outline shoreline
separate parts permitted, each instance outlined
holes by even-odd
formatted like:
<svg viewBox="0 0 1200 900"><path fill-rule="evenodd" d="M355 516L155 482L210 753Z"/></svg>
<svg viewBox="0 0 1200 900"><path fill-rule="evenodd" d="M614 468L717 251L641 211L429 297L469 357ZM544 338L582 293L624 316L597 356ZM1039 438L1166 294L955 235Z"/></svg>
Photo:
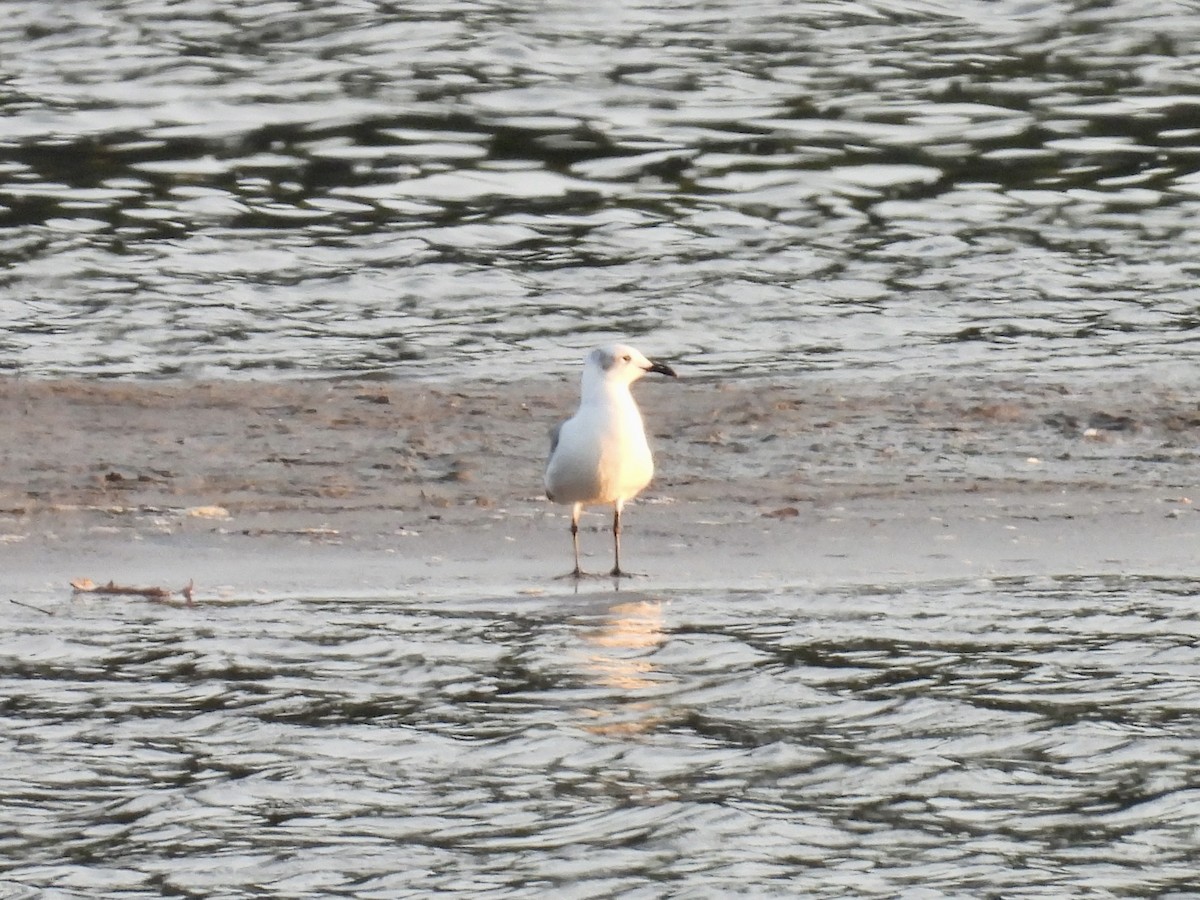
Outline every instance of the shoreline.
<svg viewBox="0 0 1200 900"><path fill-rule="evenodd" d="M118 382L2 378L0 408L9 427L0 434L0 553L16 597L70 596L70 579L179 587L194 578L198 597L382 595L456 596L569 593L573 584L554 578L570 567L567 511L540 496L549 429L575 407L574 379L499 384L357 381L261 382ZM917 583L931 580L1073 575L1191 576L1200 542L1200 517L1191 495L1200 459L1200 406L1188 387L1118 383L1072 387L1028 380L925 379L893 383L808 378L642 383L635 389L656 455L657 479L628 509L622 556L647 577L626 580L622 589L662 591ZM586 567L606 570L612 546L605 515L593 509L580 524ZM587 579L579 590L612 590L609 579Z"/></svg>

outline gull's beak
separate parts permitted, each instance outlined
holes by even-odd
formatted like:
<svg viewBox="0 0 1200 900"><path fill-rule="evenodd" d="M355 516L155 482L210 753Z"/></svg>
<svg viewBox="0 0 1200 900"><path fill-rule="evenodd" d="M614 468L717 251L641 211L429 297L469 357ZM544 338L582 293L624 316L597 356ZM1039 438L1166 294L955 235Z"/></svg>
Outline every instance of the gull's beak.
<svg viewBox="0 0 1200 900"><path fill-rule="evenodd" d="M654 361L646 371L650 373L656 373L672 377L677 377L676 373L672 368L665 364Z"/></svg>

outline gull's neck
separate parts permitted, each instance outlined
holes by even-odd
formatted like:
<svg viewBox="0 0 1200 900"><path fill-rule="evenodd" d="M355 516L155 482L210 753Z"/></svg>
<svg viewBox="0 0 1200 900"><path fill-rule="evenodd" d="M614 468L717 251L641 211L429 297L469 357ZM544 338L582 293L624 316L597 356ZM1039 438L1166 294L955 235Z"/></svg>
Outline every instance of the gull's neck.
<svg viewBox="0 0 1200 900"><path fill-rule="evenodd" d="M581 405L610 404L615 401L619 403L632 400L629 385L623 382L607 379L603 371L589 366L584 370L581 381Z"/></svg>

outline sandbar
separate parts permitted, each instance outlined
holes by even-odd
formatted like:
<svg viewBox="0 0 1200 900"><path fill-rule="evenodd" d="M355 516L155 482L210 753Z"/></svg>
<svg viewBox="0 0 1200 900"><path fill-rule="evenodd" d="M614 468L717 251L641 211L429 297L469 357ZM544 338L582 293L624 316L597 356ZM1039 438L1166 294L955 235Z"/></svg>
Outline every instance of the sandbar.
<svg viewBox="0 0 1200 900"><path fill-rule="evenodd" d="M571 565L567 510L544 499L541 481L550 428L572 411L578 390L572 378L493 384L393 380L193 381L0 380L0 556L13 598L69 597L72 578L174 587L194 580L197 598L507 596L572 590L560 577ZM1195 386L1118 382L1083 385L1031 379L924 379L895 382L798 375L794 377L643 381L636 389L656 456L657 478L624 516L623 563L645 576L627 580L640 591L775 590L1030 577L1186 577L1195 573L1200 527L1195 494L1200 450L1200 413ZM581 534L587 567L603 572L612 563L608 514L598 509L585 515ZM628 587L600 577L588 590Z"/></svg>

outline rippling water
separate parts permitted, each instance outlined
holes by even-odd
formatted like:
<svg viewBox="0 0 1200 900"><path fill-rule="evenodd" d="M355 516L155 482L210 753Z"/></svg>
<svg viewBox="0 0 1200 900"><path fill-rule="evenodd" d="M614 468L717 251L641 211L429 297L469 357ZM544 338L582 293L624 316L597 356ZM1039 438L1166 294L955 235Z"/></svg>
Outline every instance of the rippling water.
<svg viewBox="0 0 1200 900"><path fill-rule="evenodd" d="M602 594L471 601L287 599L181 607L81 599L44 604L52 616L6 603L0 645L2 673L0 892L7 896L297 896L385 897L494 891L509 896L715 896L739 891L808 896L1154 896L1196 889L1194 854L1200 821L1200 673L1194 652L1200 629L1192 581L1077 578L736 594Z"/></svg>
<svg viewBox="0 0 1200 900"><path fill-rule="evenodd" d="M1164 2L907 2L515 3L94 0L69 4L0 3L0 365L29 374L462 373L508 378L561 366L604 334L632 335L697 372L776 371L820 367L886 374L969 369L1090 373L1113 365L1170 379L1197 336L1200 244L1200 12L1191 4Z"/></svg>
<svg viewBox="0 0 1200 900"><path fill-rule="evenodd" d="M568 370L584 346L620 333L694 374L828 369L883 376L951 371L1091 377L1116 369L1164 380L1191 374L1200 316L1200 13L1192 4L1151 2L572 2L0 2L0 368L33 375L224 376L383 374L508 378ZM1155 896L1196 891L1194 854L1200 829L1200 629L1192 581L1086 578L830 590L477 598L283 599L180 607L81 599L0 606L0 896L395 896L493 892L514 896L718 896L740 891L811 896Z"/></svg>

